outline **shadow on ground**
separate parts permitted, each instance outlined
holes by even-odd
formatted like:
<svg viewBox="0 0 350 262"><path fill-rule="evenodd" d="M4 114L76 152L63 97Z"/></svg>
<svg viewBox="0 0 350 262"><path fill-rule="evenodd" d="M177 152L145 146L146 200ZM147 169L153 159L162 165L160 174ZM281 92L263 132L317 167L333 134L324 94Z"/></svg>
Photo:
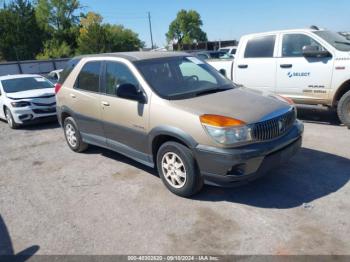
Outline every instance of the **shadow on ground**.
<svg viewBox="0 0 350 262"><path fill-rule="evenodd" d="M263 208L274 208L283 209L297 207L328 195L339 190L350 180L350 160L339 156L310 149L302 148L300 152L290 161L279 168L274 170L265 176L244 186L233 188L219 188L207 186L199 195L195 196L195 199L203 201L225 201L237 203Z"/></svg>
<svg viewBox="0 0 350 262"><path fill-rule="evenodd" d="M209 186L205 186L201 192L192 198L201 201L225 201L244 204L262 208L276 208L283 209L297 207L328 195L342 188L350 180L350 160L339 156L319 151L306 148L302 148L298 154L287 163L279 168L272 171L263 177L244 186L232 188L221 188ZM87 154L101 154L114 160L128 164L158 177L156 170L143 165L133 160L108 150L97 147L90 147Z"/></svg>
<svg viewBox="0 0 350 262"><path fill-rule="evenodd" d="M298 118L303 121L306 122L323 124L340 126L342 124L341 123L339 119L335 110L330 110L332 109L325 108L306 106L298 106L297 110L298 112Z"/></svg>
<svg viewBox="0 0 350 262"><path fill-rule="evenodd" d="M58 123L57 119L53 118L55 119L43 120L37 123L29 123L25 125L20 126L18 130L34 130L32 131L38 130L42 130L55 129L60 127L59 123ZM0 119L0 123L7 125L7 122L4 120ZM10 128L8 125L7 127L10 129Z"/></svg>
<svg viewBox="0 0 350 262"><path fill-rule="evenodd" d="M36 245L27 248L16 254L15 254L12 243L10 235L6 225L1 215L0 216L0 261L5 262L5 261L18 262L22 262L26 261L32 257L39 249L40 247Z"/></svg>
<svg viewBox="0 0 350 262"><path fill-rule="evenodd" d="M90 154L99 154L109 158L135 167L148 173L158 177L158 175L155 169L142 164L134 160L116 152L103 148L95 146L89 145L89 146L88 150L83 153Z"/></svg>

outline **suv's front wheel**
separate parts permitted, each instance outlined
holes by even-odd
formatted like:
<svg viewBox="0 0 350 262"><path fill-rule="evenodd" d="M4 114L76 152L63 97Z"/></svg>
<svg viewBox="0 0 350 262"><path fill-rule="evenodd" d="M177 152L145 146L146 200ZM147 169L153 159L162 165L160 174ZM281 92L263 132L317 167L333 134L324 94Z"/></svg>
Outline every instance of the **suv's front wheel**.
<svg viewBox="0 0 350 262"><path fill-rule="evenodd" d="M76 123L72 117L67 117L64 121L64 131L66 140L69 146L73 151L78 152L82 152L87 149L88 145L82 141L82 139Z"/></svg>
<svg viewBox="0 0 350 262"><path fill-rule="evenodd" d="M194 158L190 149L183 145L179 143L175 142L165 142L159 149L157 155L157 166L158 172L162 180L165 185L169 190L177 195L184 197L188 197L195 194L201 189L203 185L203 181L197 166Z"/></svg>
<svg viewBox="0 0 350 262"><path fill-rule="evenodd" d="M341 98L338 103L337 110L338 116L341 122L349 128L350 128L350 91L346 92Z"/></svg>

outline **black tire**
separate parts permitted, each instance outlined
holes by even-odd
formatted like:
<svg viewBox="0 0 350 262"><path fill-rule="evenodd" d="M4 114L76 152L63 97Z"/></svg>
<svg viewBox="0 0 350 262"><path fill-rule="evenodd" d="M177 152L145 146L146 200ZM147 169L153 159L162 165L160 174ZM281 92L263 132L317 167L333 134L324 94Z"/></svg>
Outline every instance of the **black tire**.
<svg viewBox="0 0 350 262"><path fill-rule="evenodd" d="M19 126L14 120L11 112L9 108L5 107L5 116L8 124L11 129L18 129L19 127Z"/></svg>
<svg viewBox="0 0 350 262"><path fill-rule="evenodd" d="M159 149L157 153L157 166L158 172L164 184L170 191L179 196L184 197L189 197L195 194L201 190L203 186L203 180L201 176L195 160L190 149L183 145L179 143L175 142L165 142ZM170 154L175 154L178 160L182 161L181 165L182 164L184 168L185 174L185 179L183 178L184 183L182 187L178 188L172 186L170 181L166 177L163 171L162 160L167 156L172 155Z"/></svg>
<svg viewBox="0 0 350 262"><path fill-rule="evenodd" d="M340 120L344 125L350 128L350 91L348 91L342 96L338 103L337 109L337 113Z"/></svg>
<svg viewBox="0 0 350 262"><path fill-rule="evenodd" d="M75 121L72 117L67 117L66 119L65 117L63 128L64 126L64 132L67 143L70 148L75 152L79 152L79 153L84 151L88 148L88 144L87 144L82 141L81 135L78 129L77 125ZM74 130L75 143L72 142L72 138L74 138L67 133L67 132L68 128L70 130Z"/></svg>

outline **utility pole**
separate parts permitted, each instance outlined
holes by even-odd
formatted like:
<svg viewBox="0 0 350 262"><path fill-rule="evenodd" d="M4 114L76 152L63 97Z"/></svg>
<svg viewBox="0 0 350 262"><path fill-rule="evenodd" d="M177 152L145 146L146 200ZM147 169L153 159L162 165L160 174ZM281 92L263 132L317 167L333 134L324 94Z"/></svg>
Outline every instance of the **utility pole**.
<svg viewBox="0 0 350 262"><path fill-rule="evenodd" d="M149 27L150 31L151 43L151 48L152 50L154 46L153 41L152 29L151 20L151 16L149 11L148 13Z"/></svg>

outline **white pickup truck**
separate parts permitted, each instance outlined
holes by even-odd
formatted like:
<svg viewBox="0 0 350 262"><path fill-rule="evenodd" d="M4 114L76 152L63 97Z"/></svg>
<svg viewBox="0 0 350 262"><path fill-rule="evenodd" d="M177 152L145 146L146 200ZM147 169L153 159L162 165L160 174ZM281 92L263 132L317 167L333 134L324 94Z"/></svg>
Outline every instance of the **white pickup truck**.
<svg viewBox="0 0 350 262"><path fill-rule="evenodd" d="M316 28L311 29L289 30L246 35L240 39L236 55L234 60L212 60L206 61L239 85L259 90L272 92L290 98L299 104L322 105L336 109L339 117L343 124L350 127L350 41L337 33Z"/></svg>

